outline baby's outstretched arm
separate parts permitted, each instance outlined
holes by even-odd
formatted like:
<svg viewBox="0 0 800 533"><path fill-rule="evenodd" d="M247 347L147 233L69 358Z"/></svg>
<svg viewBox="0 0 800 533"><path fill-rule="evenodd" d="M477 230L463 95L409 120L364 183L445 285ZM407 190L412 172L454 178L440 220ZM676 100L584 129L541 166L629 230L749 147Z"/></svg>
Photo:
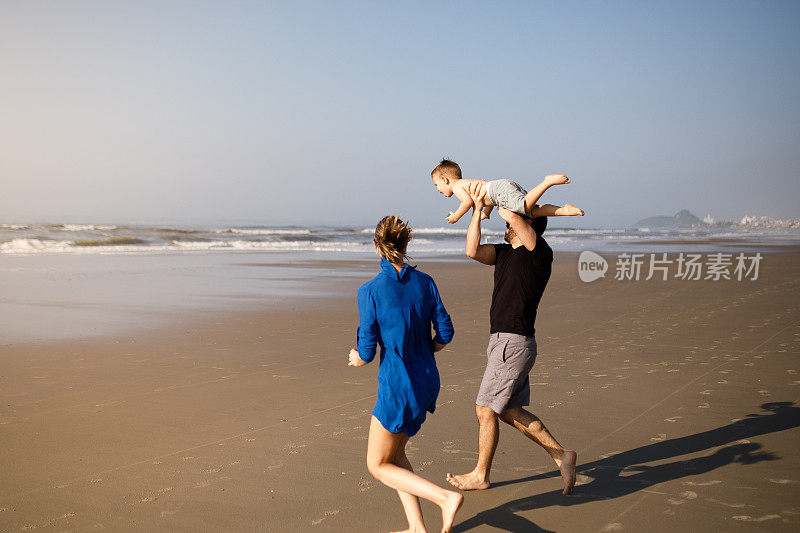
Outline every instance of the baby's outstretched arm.
<svg viewBox="0 0 800 533"><path fill-rule="evenodd" d="M535 205L531 213L531 217L554 216L584 216L584 210L570 204L566 204L562 207L550 204L545 204L543 205Z"/></svg>
<svg viewBox="0 0 800 533"><path fill-rule="evenodd" d="M463 187L453 186L453 193L461 202L459 208L454 212L450 212L446 220L451 224L455 224L462 216L468 212L473 205L473 201L468 192Z"/></svg>

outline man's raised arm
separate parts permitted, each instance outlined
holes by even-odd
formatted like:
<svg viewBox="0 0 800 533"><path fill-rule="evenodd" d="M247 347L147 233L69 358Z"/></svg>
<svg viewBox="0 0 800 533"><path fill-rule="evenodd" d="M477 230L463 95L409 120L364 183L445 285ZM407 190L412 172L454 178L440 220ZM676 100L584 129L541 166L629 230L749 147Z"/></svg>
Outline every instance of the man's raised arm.
<svg viewBox="0 0 800 533"><path fill-rule="evenodd" d="M471 195L473 202L473 213L468 227L466 241L466 255L471 258L486 265L494 265L496 260L496 254L494 246L489 244L480 245L481 235L481 219L484 195L473 194L471 190Z"/></svg>
<svg viewBox="0 0 800 533"><path fill-rule="evenodd" d="M530 224L518 214L502 207L498 211L499 215L505 220L510 228L521 241L523 246L530 251L533 251L536 245L536 234Z"/></svg>

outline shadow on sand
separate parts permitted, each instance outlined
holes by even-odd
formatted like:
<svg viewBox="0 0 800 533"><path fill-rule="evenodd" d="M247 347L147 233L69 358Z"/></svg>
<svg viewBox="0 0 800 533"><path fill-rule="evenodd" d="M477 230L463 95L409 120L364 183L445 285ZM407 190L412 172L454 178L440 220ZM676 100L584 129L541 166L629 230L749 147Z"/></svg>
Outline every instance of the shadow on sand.
<svg viewBox="0 0 800 533"><path fill-rule="evenodd" d="M593 478L590 482L577 486L572 496L566 497L558 490L514 500L482 512L458 524L453 528L453 532L463 532L484 524L510 532L525 532L546 531L527 519L514 513L553 506L569 506L621 497L657 484L685 477L703 474L732 463L751 464L762 461L780 459L772 453L760 451L761 445L753 442L738 442L744 439L800 427L800 408L794 406L794 402L771 402L760 406L766 413L748 414L746 418L719 428L683 437L666 440L619 453L604 459L578 465L577 473ZM561 476L557 470L539 475L492 484L497 487ZM644 464L704 451L712 448L718 448L708 455L651 466Z"/></svg>

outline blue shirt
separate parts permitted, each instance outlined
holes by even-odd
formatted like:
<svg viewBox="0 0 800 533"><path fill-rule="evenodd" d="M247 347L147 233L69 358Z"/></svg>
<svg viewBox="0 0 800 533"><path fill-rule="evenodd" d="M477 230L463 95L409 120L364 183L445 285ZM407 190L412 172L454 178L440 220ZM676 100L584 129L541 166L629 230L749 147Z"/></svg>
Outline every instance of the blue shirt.
<svg viewBox="0 0 800 533"><path fill-rule="evenodd" d="M357 352L365 362L373 361L377 346L381 347L378 377L378 398L372 413L390 433L404 432L411 437L418 431L428 411L433 413L440 386L439 376L434 357L433 343L446 344L452 340L454 331L451 319L442 302L433 278L405 264L399 274L389 261L381 258L381 273L358 289L359 324L357 338Z"/></svg>

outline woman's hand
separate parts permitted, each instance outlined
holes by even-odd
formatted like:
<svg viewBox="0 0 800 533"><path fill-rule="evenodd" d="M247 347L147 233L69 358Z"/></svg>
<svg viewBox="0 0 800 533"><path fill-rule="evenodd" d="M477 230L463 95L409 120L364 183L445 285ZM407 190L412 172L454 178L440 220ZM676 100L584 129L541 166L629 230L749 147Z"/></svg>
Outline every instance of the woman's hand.
<svg viewBox="0 0 800 533"><path fill-rule="evenodd" d="M366 365L367 363L361 359L357 350L355 349L351 349L349 355L349 359L348 366L358 367Z"/></svg>

